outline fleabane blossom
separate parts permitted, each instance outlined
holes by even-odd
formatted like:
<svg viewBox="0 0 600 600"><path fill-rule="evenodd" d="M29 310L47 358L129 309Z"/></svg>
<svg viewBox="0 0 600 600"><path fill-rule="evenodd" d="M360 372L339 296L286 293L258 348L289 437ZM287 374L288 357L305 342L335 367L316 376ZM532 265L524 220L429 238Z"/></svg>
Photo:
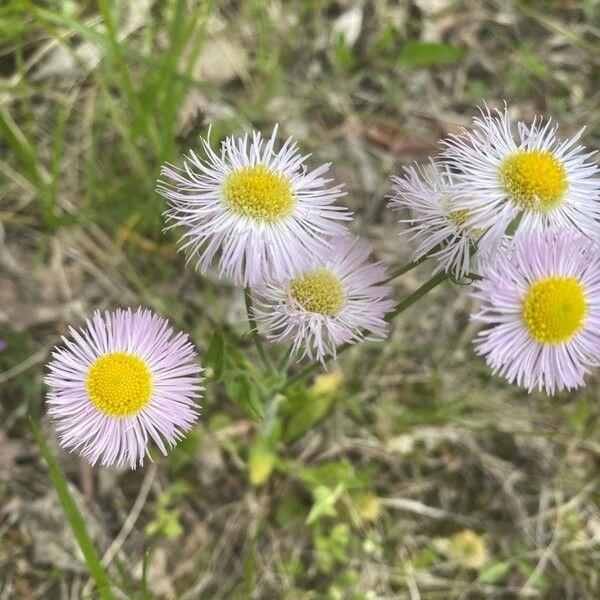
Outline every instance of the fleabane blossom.
<svg viewBox="0 0 600 600"><path fill-rule="evenodd" d="M413 255L415 262L429 256L437 259L438 265L435 271L443 270L458 278L463 277L478 270L478 257L475 253L475 245L483 232L481 228L477 229L467 225L468 211L463 208L456 208L457 203L455 186L452 174L449 169L439 165L432 160L429 164L404 167L403 177L392 176L394 196L390 199L390 206L397 210L408 209L410 217L399 221L409 226L408 230L401 232L418 244Z"/></svg>
<svg viewBox="0 0 600 600"><path fill-rule="evenodd" d="M170 165L163 166L157 191L169 201L165 216L169 227L183 227L180 246L203 273L217 260L220 274L231 278L238 285L255 285L267 277L281 279L288 274L307 267L312 256L329 251L328 237L342 235L347 231L343 222L350 219L352 214L334 203L345 194L340 185L330 185L332 180L324 178L331 164L324 164L310 171L305 162L310 157L299 153L296 143L289 139L276 151L277 125L267 141L257 132L238 138L232 136L223 140L219 154L213 151L207 138L200 141L206 158L201 160L191 149L181 169Z"/></svg>
<svg viewBox="0 0 600 600"><path fill-rule="evenodd" d="M151 439L164 455L192 426L198 416L197 400L201 397L202 385L201 369L195 349L184 333L175 333L164 318L140 308L136 312L120 309L102 314L98 311L79 329L70 328L70 338L63 338L63 346L54 350L44 382L50 387L47 397L48 413L56 423L61 446L77 451L93 465L99 463L106 466L127 464L132 470L143 464Z"/></svg>
<svg viewBox="0 0 600 600"><path fill-rule="evenodd" d="M558 127L550 121L537 116L529 126L519 122L514 133L507 107L492 113L486 106L473 121L475 127L443 140L442 160L452 169L457 192L456 209L465 211L465 226L483 231L477 245L482 253L491 255L498 251L509 229L516 230L514 234L563 229L570 229L581 233L595 241L600 241L600 179L596 176L599 168L588 160L596 153L587 151L579 144L584 128L570 138L562 140L557 137Z"/></svg>
<svg viewBox="0 0 600 600"><path fill-rule="evenodd" d="M256 296L255 314L261 330L271 342L292 342L292 354L300 358L305 356L323 362L329 354L335 357L337 347L342 344L358 342L368 336L375 339L383 339L388 335L389 327L384 315L393 309L395 303L388 298L390 288L380 283L386 279L386 271L382 264L367 262L371 250L350 235L331 240L332 250L328 256L315 256L310 266L287 278L268 281L254 289Z"/></svg>
<svg viewBox="0 0 600 600"><path fill-rule="evenodd" d="M529 390L536 388L550 394L563 389L573 389L584 385L584 375L598 363L600 355L600 247L580 234L564 231L556 233L534 233L517 237L504 260L500 259L485 270L483 279L474 283L475 289L474 296L481 304L481 309L473 318L487 326L476 338L476 348L493 371Z"/></svg>

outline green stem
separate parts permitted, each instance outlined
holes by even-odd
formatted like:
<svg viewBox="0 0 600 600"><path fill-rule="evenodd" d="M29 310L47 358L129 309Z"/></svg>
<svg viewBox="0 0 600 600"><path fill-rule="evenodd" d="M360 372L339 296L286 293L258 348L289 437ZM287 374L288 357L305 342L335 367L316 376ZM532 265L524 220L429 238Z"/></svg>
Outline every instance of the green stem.
<svg viewBox="0 0 600 600"><path fill-rule="evenodd" d="M398 303L392 312L388 313L385 318L386 322L391 322L401 313L419 300L430 291L449 278L448 272L440 271L411 294Z"/></svg>
<svg viewBox="0 0 600 600"><path fill-rule="evenodd" d="M288 366L292 355L292 347L291 345L281 358L277 366L278 373L282 373L285 375Z"/></svg>
<svg viewBox="0 0 600 600"><path fill-rule="evenodd" d="M260 337L255 319L253 315L253 307L250 287L246 286L244 289L244 295L247 315L250 327L250 332L255 345L260 356L265 366L269 372L272 372L273 367L270 359L264 348Z"/></svg>
<svg viewBox="0 0 600 600"><path fill-rule="evenodd" d="M52 482L62 504L64 511L84 557L91 575L95 581L100 597L104 600L115 600L111 591L111 580L102 565L101 560L94 546L84 521L68 488L67 482L40 431L34 421L30 417L30 426L35 440L48 467Z"/></svg>
<svg viewBox="0 0 600 600"><path fill-rule="evenodd" d="M441 271L430 279L416 290L397 304L394 310L386 315L385 320L389 323L401 313L418 301L430 291L450 277L446 272ZM316 362L307 366L295 375L288 379L283 388L282 392L297 381L303 379L319 367L322 363ZM336 357L338 357L351 347L352 344L347 343L340 346L337 350ZM324 360L325 363L330 361L334 355L328 355Z"/></svg>
<svg viewBox="0 0 600 600"><path fill-rule="evenodd" d="M435 249L415 261L410 262L392 271L386 279L381 282L382 284L386 284L400 276L412 270L430 258L431 254Z"/></svg>

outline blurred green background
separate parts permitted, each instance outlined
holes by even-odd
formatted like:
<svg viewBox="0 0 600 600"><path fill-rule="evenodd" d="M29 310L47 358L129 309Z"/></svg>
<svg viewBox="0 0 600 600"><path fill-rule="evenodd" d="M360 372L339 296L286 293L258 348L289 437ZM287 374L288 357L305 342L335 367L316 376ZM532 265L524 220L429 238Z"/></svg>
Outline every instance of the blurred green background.
<svg viewBox="0 0 600 600"><path fill-rule="evenodd" d="M191 335L203 354L219 324L227 343L229 365L255 355L245 325L242 294L212 273L204 278L187 268L175 249L176 233L162 234L163 200L153 191L161 163L179 159L213 124L213 141L254 127L268 133L278 121L282 136L294 136L314 164L332 161L335 180L347 184L346 204L356 213L352 229L372 244L375 256L392 267L410 260L411 250L386 202L390 175L409 162L437 154L437 139L468 124L477 104L509 102L514 117L529 119L539 112L555 117L565 136L586 125L585 145L599 147L600 3L596 0L472 0L201 2L191 0L3 1L0 11L0 598L94 598L94 591L28 427L25 415L34 414L52 445L123 598L389 599L508 598L600 598L599 377L592 373L584 390L551 398L525 393L493 376L472 350L471 302L467 287L445 284L396 321L389 343L356 346L329 373L296 387L281 402L281 416L267 434L239 403L240 384L226 368L220 382L209 383L200 424L172 454L136 472L94 469L59 449L43 406L43 365L69 324L79 324L96 308L144 305L162 313ZM427 263L394 284L398 299L430 276Z"/></svg>

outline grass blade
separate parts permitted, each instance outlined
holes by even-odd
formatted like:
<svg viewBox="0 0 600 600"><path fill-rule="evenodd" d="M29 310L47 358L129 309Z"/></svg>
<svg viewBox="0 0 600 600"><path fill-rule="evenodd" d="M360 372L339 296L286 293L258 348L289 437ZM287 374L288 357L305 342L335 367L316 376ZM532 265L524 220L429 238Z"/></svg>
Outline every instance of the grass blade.
<svg viewBox="0 0 600 600"><path fill-rule="evenodd" d="M91 575L96 583L100 597L104 600L113 600L114 596L111 592L111 581L101 564L101 560L94 546L84 521L68 488L67 483L56 460L52 454L41 432L35 422L30 417L30 426L35 440L47 465L55 489L58 495L70 525L84 556Z"/></svg>

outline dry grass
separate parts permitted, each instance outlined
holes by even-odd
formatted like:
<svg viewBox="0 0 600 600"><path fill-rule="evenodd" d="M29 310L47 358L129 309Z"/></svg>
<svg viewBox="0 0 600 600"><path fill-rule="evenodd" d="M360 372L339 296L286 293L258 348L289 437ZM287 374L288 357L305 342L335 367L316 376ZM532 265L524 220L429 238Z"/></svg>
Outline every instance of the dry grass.
<svg viewBox="0 0 600 600"><path fill-rule="evenodd" d="M215 325L226 322L240 349L249 349L240 293L210 274L206 279L185 268L170 236L161 235L161 201L153 191L159 165L188 149L212 121L216 137L254 125L267 131L275 120L319 160L333 160L335 178L347 183L347 204L357 213L353 229L372 243L377 256L389 265L404 263L411 256L385 203L390 174L408 162L436 152L438 137L468 122L477 102L509 100L516 116L531 117L537 110L557 117L565 134L587 125L586 145L598 147L599 8L595 0L531 2L423 0L397 2L261 2L253 0L198 5L194 2L119 1L113 39L100 3L8 1L0 10L0 338L8 343L0 358L0 598L90 598L93 589L24 418L31 413L57 443L43 408L42 366L68 324L79 323L96 308L142 304L156 309L190 332L200 348L205 350ZM55 447L97 544L128 598L410 598L598 598L600 594L599 424L600 379L595 374L582 392L550 398L527 394L493 377L472 352L471 302L464 287L448 285L437 290L397 321L389 344L356 347L342 360L343 382L328 394L323 417L300 438L278 443L273 473L264 485L250 485L248 472L257 426L237 409L218 384L210 387L201 424L181 449L138 472L93 469ZM462 50L453 63L415 67L403 50L410 40L442 41ZM335 515L304 524L318 486L333 490L342 485ZM426 264L397 282L398 298L429 276ZM461 540L476 540L461 554ZM296 416L283 419L288 432Z"/></svg>

